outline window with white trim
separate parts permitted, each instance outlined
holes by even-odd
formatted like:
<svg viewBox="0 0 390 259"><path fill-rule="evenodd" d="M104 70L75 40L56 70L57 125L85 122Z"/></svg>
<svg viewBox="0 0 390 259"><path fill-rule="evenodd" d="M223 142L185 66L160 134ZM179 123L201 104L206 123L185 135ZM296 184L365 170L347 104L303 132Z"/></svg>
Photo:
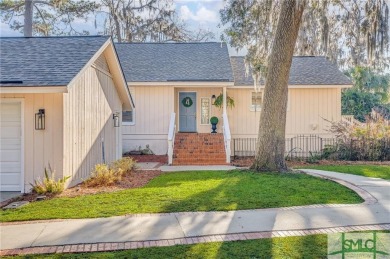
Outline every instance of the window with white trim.
<svg viewBox="0 0 390 259"><path fill-rule="evenodd" d="M259 91L260 92L251 92L251 103L250 110L253 111L260 111L263 103L263 92Z"/></svg>
<svg viewBox="0 0 390 259"><path fill-rule="evenodd" d="M122 119L123 125L133 125L135 124L134 113L134 109L131 111L123 111L122 114Z"/></svg>
<svg viewBox="0 0 390 259"><path fill-rule="evenodd" d="M205 125L209 125L210 123L211 104L211 102L210 98L201 97L201 124Z"/></svg>
<svg viewBox="0 0 390 259"><path fill-rule="evenodd" d="M122 114L122 124L125 125L135 125L135 111L133 108L132 111L123 111ZM131 95L134 101L135 95L135 88L133 87L129 87L129 90Z"/></svg>

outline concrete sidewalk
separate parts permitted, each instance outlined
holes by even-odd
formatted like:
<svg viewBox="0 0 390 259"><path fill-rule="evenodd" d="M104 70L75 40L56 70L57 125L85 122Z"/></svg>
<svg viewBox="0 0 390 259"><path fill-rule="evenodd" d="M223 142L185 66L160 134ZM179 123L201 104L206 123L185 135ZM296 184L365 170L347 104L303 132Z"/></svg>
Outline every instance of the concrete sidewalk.
<svg viewBox="0 0 390 259"><path fill-rule="evenodd" d="M223 212L195 212L156 214L141 214L126 216L90 219L63 220L17 223L1 223L1 250L41 246L48 247L78 244L113 243L124 242L154 241L188 239L202 237L225 235L238 236L244 233L277 233L290 232L303 233L307 230L312 233L319 229L332 229L340 231L345 231L344 227L370 225L382 225L378 228L390 228L390 181L338 173L315 170L303 170L310 174L333 179L357 191L366 201L357 205L318 205L271 209L265 209ZM361 230L365 228L356 228Z"/></svg>

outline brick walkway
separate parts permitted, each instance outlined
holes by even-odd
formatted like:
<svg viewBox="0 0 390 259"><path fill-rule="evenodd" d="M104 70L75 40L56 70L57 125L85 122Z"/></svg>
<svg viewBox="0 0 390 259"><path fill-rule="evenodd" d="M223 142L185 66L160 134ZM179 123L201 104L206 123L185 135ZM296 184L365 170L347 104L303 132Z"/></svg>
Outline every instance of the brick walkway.
<svg viewBox="0 0 390 259"><path fill-rule="evenodd" d="M4 250L0 251L0 256L39 254L71 253L102 252L124 250L153 247L161 247L179 245L188 245L200 243L235 241L261 239L278 237L301 236L321 234L328 234L344 232L382 230L390 230L390 224L383 224L379 225L367 225L317 229L284 231L258 232L218 235L213 235L172 239L125 242L111 242L87 244L78 244L59 246L46 246Z"/></svg>

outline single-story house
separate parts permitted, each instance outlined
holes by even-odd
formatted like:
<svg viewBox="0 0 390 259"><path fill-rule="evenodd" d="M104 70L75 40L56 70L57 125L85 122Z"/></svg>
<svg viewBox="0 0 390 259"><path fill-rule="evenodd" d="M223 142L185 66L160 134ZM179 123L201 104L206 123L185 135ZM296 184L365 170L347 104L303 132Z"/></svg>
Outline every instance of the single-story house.
<svg viewBox="0 0 390 259"><path fill-rule="evenodd" d="M120 122L123 110L131 111L134 106L111 38L106 36L87 37L74 37L0 38L0 191L17 191L26 192L31 188L30 184L37 178L43 178L45 169L50 165L55 172L56 178L70 176L67 185L73 185L88 177L95 164L104 162L108 163L122 157L122 127Z"/></svg>
<svg viewBox="0 0 390 259"><path fill-rule="evenodd" d="M260 85L260 91L255 91L253 79L246 71L243 57L230 57L225 43L122 43L115 46L137 108L123 116L123 152L144 149L147 145L156 154L168 154L170 164L216 164L229 163L232 145L231 140L235 138L253 138L257 136L263 96L264 85ZM293 58L289 84L289 90L286 137L307 134L329 136L329 123L325 120L334 121L341 121L341 92L343 88L353 87L351 81L339 71L337 67L323 57L302 56ZM226 96L231 97L236 105L232 108L218 108L213 105L214 101L222 92L224 96L223 101L226 105ZM210 119L213 115L219 118L218 130L219 134L210 135L211 130ZM222 150L222 154L215 150Z"/></svg>

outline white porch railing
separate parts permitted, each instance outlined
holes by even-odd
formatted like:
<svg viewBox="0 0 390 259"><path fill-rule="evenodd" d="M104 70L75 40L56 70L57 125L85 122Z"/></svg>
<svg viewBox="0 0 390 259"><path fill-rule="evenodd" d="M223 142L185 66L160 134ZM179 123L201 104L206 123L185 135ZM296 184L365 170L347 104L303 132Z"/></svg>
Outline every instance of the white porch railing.
<svg viewBox="0 0 390 259"><path fill-rule="evenodd" d="M229 163L230 163L231 153L231 136L229 123L227 114L225 113L223 113L223 129L224 141L226 156L226 162Z"/></svg>
<svg viewBox="0 0 390 259"><path fill-rule="evenodd" d="M342 121L347 123L348 124L352 126L364 126L364 123L361 122L355 119L353 115L342 115Z"/></svg>
<svg viewBox="0 0 390 259"><path fill-rule="evenodd" d="M172 112L169 125L168 138L168 164L171 165L172 165L173 161L173 153L175 137L176 128L175 119L176 114Z"/></svg>

